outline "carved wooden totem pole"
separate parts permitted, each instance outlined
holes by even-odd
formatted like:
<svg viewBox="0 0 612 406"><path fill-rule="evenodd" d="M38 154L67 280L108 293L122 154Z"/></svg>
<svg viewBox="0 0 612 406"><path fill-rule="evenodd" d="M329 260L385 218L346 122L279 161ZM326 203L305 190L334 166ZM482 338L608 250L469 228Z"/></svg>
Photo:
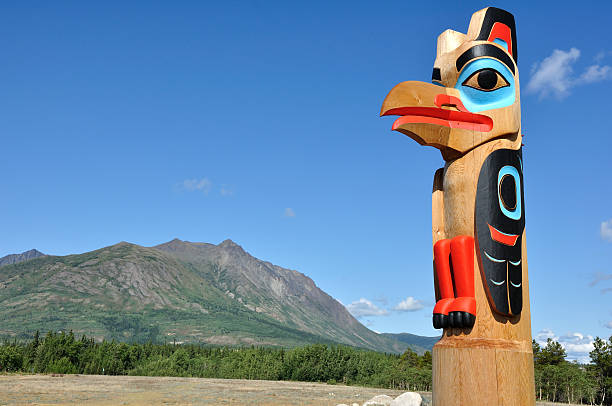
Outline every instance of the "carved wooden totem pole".
<svg viewBox="0 0 612 406"><path fill-rule="evenodd" d="M446 164L435 172L432 196L432 227L436 304L433 311L433 327L444 329L443 337L433 348L433 405L438 406L456 406L535 405L535 397L525 232L525 209L523 189L521 118L516 34L514 17L504 10L491 7L473 13L467 34L447 30L439 36L431 84L414 81L403 82L395 86L384 100L381 115L400 116L391 128L408 136L420 144L439 148Z"/></svg>

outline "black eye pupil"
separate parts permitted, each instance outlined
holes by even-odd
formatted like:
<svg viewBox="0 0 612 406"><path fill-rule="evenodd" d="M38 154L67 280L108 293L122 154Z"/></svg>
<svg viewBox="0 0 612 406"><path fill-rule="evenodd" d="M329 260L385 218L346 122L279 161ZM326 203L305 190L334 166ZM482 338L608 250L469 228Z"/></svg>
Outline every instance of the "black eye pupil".
<svg viewBox="0 0 612 406"><path fill-rule="evenodd" d="M497 83L497 75L494 71L489 69L486 69L479 72L477 76L477 81L479 86L483 89L489 90L494 88Z"/></svg>
<svg viewBox="0 0 612 406"><path fill-rule="evenodd" d="M499 192L504 206L509 210L513 210L516 206L517 202L516 189L515 179L511 176L505 175L501 180L499 188Z"/></svg>

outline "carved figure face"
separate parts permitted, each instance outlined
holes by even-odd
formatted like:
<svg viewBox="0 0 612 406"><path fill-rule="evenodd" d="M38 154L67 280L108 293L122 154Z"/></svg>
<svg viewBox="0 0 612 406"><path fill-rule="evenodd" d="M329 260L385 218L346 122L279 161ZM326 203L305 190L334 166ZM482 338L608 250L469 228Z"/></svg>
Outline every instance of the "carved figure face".
<svg viewBox="0 0 612 406"><path fill-rule="evenodd" d="M422 145L428 145L440 149L445 160L456 159L472 149L493 139L508 138L520 144L520 102L515 25L513 15L503 10L491 7L475 12L472 17L467 35L449 29L439 36L437 51L432 77L433 84L414 81L403 82L395 86L384 100L381 112L383 116L391 115L400 116L394 123L392 129L407 135Z"/></svg>

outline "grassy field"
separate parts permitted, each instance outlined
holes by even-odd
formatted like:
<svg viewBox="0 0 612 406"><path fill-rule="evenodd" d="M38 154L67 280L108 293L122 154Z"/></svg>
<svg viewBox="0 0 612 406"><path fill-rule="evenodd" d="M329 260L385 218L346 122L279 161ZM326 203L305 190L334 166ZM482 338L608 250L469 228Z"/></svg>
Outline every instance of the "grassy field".
<svg viewBox="0 0 612 406"><path fill-rule="evenodd" d="M384 394L395 397L404 391L315 383L274 381L190 378L114 376L92 375L33 375L5 374L0 376L0 405L80 405L113 406L117 405L138 406L172 405L275 406L335 406L341 403L351 404L356 403L361 404L377 395ZM536 406L552 406L561 404L542 402L538 402ZM427 399L431 399L431 393L422 393Z"/></svg>

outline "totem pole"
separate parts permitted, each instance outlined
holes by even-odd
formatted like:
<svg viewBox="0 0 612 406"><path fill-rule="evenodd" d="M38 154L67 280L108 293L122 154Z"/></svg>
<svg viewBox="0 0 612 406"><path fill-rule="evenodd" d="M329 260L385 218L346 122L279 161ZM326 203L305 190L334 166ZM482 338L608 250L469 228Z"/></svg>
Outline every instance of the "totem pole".
<svg viewBox="0 0 612 406"><path fill-rule="evenodd" d="M434 174L432 198L432 230L436 303L433 312L433 327L444 329L442 337L433 350L433 402L434 406L535 405L534 378L525 233L525 215L519 82L515 21L511 13L490 6L473 14L467 34L447 30L438 37L432 84L414 81L403 82L395 86L383 101L381 116L398 116L391 129L403 133L422 145L432 146L440 150L446 164Z"/></svg>

